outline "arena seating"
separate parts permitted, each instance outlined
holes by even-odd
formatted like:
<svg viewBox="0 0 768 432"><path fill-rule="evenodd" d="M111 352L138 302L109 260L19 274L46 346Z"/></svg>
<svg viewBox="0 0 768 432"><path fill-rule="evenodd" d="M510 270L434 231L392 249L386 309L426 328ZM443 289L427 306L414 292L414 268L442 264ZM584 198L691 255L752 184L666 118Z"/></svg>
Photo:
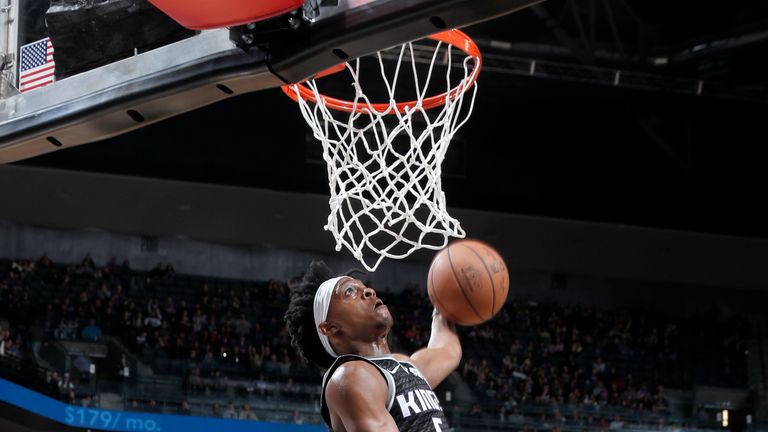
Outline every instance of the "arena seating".
<svg viewBox="0 0 768 432"><path fill-rule="evenodd" d="M319 422L316 408L320 374L300 361L292 349L282 318L287 302L287 283L280 281L251 282L176 274L171 265L159 265L149 272L132 269L128 263L115 260L98 267L88 255L79 264L58 264L45 257L34 260L0 261L0 336L4 363L26 359L50 366L58 362L45 359L57 343L69 341L110 345L112 355L101 361L95 380L72 363L68 370L40 370L41 384L72 404L99 404L101 392L122 393L125 409L244 418L265 418L291 422ZM695 384L746 386L746 369L743 354L750 327L738 318L722 323L709 316L667 317L645 311L609 311L586 307L512 299L495 319L478 327L460 328L465 356L458 372L471 397L470 403L444 401L455 424L466 430L482 429L559 430L659 427L672 424L690 430L695 422L670 407L666 388L689 388ZM394 345L406 351L418 349L428 342L432 307L416 284L397 293L379 292L395 317Z"/></svg>

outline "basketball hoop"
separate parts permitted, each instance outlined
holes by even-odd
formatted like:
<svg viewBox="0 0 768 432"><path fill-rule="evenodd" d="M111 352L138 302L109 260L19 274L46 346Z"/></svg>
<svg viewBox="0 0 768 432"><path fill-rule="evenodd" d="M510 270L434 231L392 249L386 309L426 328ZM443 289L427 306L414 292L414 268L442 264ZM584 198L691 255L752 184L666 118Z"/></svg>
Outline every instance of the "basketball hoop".
<svg viewBox="0 0 768 432"><path fill-rule="evenodd" d="M409 42L394 50L381 50L370 57L378 60L382 82L389 101L372 103L361 84L360 58L325 70L305 82L282 86L283 91L299 104L302 115L323 147L323 158L327 164L330 192L330 213L325 229L334 235L337 252L344 246L370 271L374 271L384 258L402 259L421 248L439 250L447 245L449 236L462 238L466 235L458 220L448 214L441 182L441 166L452 138L466 122L471 114L477 89L476 80L481 68L482 58L476 44L460 30L451 30L428 37L437 44L432 52ZM355 96L349 101L320 93L316 79L338 74L344 70L349 71ZM396 102L396 94L403 64L410 63L416 95L408 102ZM437 64L446 68L445 91L433 96L426 96ZM384 58L396 61L395 73L388 77ZM453 48L465 55L462 62L453 62ZM451 74L454 68L461 70L458 81L454 86ZM418 68L429 66L421 81ZM464 104L464 96L472 88L469 104Z"/></svg>

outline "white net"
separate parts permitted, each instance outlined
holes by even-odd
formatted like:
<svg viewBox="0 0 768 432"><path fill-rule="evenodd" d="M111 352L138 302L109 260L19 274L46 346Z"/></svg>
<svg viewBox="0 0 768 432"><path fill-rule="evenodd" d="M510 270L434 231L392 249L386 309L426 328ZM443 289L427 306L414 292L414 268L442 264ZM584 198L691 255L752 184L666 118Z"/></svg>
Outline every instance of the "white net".
<svg viewBox="0 0 768 432"><path fill-rule="evenodd" d="M348 113L329 107L315 80L306 82L317 103L302 97L296 84L290 88L296 93L303 117L311 127L314 137L321 142L328 173L330 190L330 213L325 227L335 238L337 252L344 246L370 271L374 271L384 258L402 259L420 248L439 250L446 246L449 237L464 237L465 233L458 220L449 215L441 182L441 167L451 140L471 115L477 88L473 83L472 71L479 66L472 56L466 55L463 61L453 64L451 47L441 42L428 55L422 47L407 43L394 52L390 50L375 54L389 101L384 104L374 104L369 100L360 81L361 70L360 59L347 63L345 69L351 77L355 94ZM445 97L440 100L441 106L428 111L423 104L437 65L446 70ZM412 106L397 106L395 96L402 70L411 70L416 94ZM456 86L452 86L451 72L463 73ZM392 68L393 59L396 63L393 75L387 76L385 62ZM470 93L468 103L463 97Z"/></svg>

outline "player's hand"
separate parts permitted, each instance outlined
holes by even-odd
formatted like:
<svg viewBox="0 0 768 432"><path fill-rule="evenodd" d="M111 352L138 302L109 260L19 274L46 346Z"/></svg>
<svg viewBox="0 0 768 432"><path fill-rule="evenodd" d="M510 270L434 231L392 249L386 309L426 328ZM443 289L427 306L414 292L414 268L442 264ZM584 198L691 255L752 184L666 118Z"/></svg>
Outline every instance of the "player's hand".
<svg viewBox="0 0 768 432"><path fill-rule="evenodd" d="M456 331L455 323L449 320L443 315L435 308L433 310L433 329L435 325L436 325L445 327L454 332Z"/></svg>

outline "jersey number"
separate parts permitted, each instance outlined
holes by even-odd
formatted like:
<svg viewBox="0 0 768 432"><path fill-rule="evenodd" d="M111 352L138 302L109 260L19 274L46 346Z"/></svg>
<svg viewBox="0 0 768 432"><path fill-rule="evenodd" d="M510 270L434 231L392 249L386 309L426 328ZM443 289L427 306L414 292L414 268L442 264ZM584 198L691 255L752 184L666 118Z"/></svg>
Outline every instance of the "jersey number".
<svg viewBox="0 0 768 432"><path fill-rule="evenodd" d="M440 425L442 425L442 420L438 418L433 417L432 419L434 427L436 431L437 432L442 432Z"/></svg>

